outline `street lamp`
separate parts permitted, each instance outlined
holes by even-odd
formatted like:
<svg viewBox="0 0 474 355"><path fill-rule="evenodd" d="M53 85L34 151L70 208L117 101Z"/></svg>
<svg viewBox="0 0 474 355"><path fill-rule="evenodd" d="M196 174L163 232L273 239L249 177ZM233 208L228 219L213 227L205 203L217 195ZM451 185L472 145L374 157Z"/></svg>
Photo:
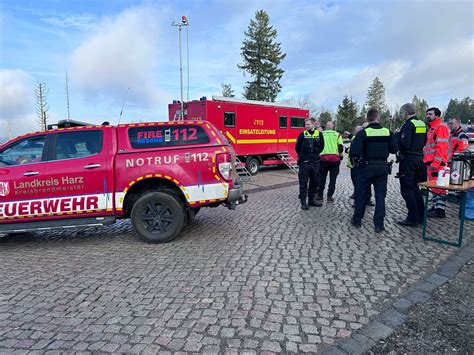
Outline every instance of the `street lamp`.
<svg viewBox="0 0 474 355"><path fill-rule="evenodd" d="M182 58L181 43L181 30L183 26L187 28L189 25L186 15L181 17L181 22L177 23L173 21L172 26L174 26L178 27L179 37L179 47L180 69L180 79L181 109L181 119L184 120L184 109L183 88ZM189 53L187 57L188 61L187 65L188 71L188 90L189 88Z"/></svg>

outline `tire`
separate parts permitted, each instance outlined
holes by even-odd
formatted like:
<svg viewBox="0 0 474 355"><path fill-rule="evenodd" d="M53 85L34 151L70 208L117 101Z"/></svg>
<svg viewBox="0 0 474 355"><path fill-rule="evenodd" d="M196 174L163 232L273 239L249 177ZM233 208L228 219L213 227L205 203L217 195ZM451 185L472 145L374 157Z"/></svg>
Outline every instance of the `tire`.
<svg viewBox="0 0 474 355"><path fill-rule="evenodd" d="M259 171L260 167L260 163L258 159L254 157L253 157L248 160L247 161L246 166L247 164L247 169L252 176L257 175L257 174Z"/></svg>
<svg viewBox="0 0 474 355"><path fill-rule="evenodd" d="M4 242L14 239L15 235L16 234L10 234L6 233L4 234L0 234L0 242Z"/></svg>
<svg viewBox="0 0 474 355"><path fill-rule="evenodd" d="M132 208L131 217L132 224L139 238L144 241L150 243L164 243L169 242L176 238L183 228L185 220L184 209L182 204L177 197L167 193L161 192L148 192L141 196L135 203Z"/></svg>

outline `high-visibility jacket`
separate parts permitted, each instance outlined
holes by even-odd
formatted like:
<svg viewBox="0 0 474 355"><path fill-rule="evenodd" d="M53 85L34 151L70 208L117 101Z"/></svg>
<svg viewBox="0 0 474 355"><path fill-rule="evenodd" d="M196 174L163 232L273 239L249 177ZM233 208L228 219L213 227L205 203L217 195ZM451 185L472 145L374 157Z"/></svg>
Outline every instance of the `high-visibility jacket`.
<svg viewBox="0 0 474 355"><path fill-rule="evenodd" d="M350 155L351 145L352 147L352 142L353 142L355 138L355 134L351 139L351 141L350 145L347 149L348 158L347 161L346 166L351 169L354 167L354 163Z"/></svg>
<svg viewBox="0 0 474 355"><path fill-rule="evenodd" d="M322 132L324 139L324 149L321 151L320 156L322 161L333 162L340 162L340 156L342 153L342 149L343 141L341 135L337 132L333 130L326 130Z"/></svg>
<svg viewBox="0 0 474 355"><path fill-rule="evenodd" d="M295 150L298 155L298 164L305 161L309 161L320 162L320 153L324 148L324 138L317 129L312 132L307 130L300 133L297 139Z"/></svg>
<svg viewBox="0 0 474 355"><path fill-rule="evenodd" d="M427 140L423 150L423 160L425 164L438 168L443 165L446 165L448 160L449 140L450 135L448 127L443 123L440 117L437 117L434 121L428 122L429 128L427 136Z"/></svg>
<svg viewBox="0 0 474 355"><path fill-rule="evenodd" d="M355 162L367 162L377 160L379 161L386 160L390 153L396 153L397 149L397 144L394 136L388 129L383 127L377 122L372 122L358 133L351 146L351 150L350 155Z"/></svg>
<svg viewBox="0 0 474 355"><path fill-rule="evenodd" d="M469 138L465 132L464 133L461 127L459 127L455 132L451 131L449 146L449 159L451 162L453 154L457 153L461 153L469 147L469 146L468 142L466 145L465 140L469 141Z"/></svg>
<svg viewBox="0 0 474 355"><path fill-rule="evenodd" d="M400 152L404 155L410 155L423 156L423 149L426 143L426 135L427 129L425 123L422 121L417 119L415 115L405 121L400 130L399 138L398 143Z"/></svg>

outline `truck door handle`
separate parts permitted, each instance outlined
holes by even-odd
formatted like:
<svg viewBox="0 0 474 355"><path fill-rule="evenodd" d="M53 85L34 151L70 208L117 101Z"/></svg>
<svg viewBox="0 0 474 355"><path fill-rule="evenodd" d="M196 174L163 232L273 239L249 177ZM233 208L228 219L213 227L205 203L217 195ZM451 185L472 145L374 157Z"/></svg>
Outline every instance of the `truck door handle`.
<svg viewBox="0 0 474 355"><path fill-rule="evenodd" d="M35 171L28 171L24 173L23 176L32 176L39 175L39 172Z"/></svg>
<svg viewBox="0 0 474 355"><path fill-rule="evenodd" d="M101 167L101 165L99 164L92 164L84 166L85 169L93 169Z"/></svg>

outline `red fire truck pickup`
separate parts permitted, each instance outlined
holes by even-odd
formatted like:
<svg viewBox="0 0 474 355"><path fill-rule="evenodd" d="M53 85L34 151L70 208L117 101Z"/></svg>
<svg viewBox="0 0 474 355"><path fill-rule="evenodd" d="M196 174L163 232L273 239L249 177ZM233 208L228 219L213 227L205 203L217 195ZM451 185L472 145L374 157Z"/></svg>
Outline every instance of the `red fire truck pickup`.
<svg viewBox="0 0 474 355"><path fill-rule="evenodd" d="M187 120L206 120L214 124L226 137L233 147L239 159L246 164L249 171L252 175L257 174L261 165L285 164L280 158L290 155L293 159L297 157L295 146L298 135L305 129L305 119L309 117L309 110L300 109L296 106L234 98L213 96L211 101L204 98L184 103L184 118L181 114L181 102L175 102L168 105L170 122L182 119Z"/></svg>
<svg viewBox="0 0 474 355"><path fill-rule="evenodd" d="M121 218L129 218L139 238L150 243L170 242L179 234L185 224L192 220L201 207L212 207L223 205L231 209L246 201L242 185L235 172L235 152L213 125L205 121L160 122L150 123L90 126L63 120L57 128L18 137L0 146L0 233L20 233L29 231L104 225L110 224Z"/></svg>

